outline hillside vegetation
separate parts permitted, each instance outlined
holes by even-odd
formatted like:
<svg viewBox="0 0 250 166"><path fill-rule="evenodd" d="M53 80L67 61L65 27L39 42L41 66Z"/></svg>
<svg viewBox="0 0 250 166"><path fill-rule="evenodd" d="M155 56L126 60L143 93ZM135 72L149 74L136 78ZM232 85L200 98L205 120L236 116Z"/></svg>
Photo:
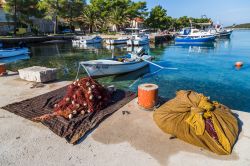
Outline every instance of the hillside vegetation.
<svg viewBox="0 0 250 166"><path fill-rule="evenodd" d="M250 23L246 23L244 24L240 24L233 26L230 27L232 28L250 28Z"/></svg>

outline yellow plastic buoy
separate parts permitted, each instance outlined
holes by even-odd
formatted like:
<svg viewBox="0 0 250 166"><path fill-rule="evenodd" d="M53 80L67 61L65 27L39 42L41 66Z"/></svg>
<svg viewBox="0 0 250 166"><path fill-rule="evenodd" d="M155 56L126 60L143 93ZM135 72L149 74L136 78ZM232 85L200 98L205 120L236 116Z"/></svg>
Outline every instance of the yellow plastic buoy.
<svg viewBox="0 0 250 166"><path fill-rule="evenodd" d="M0 76L3 75L7 74L6 73L6 69L5 64L1 63L0 64Z"/></svg>
<svg viewBox="0 0 250 166"><path fill-rule="evenodd" d="M235 65L237 68L241 68L243 66L243 62L239 61L235 63Z"/></svg>
<svg viewBox="0 0 250 166"><path fill-rule="evenodd" d="M153 109L156 104L157 104L158 100L158 85L152 84L142 84L138 86L138 102L139 106L143 107L142 108L150 110Z"/></svg>

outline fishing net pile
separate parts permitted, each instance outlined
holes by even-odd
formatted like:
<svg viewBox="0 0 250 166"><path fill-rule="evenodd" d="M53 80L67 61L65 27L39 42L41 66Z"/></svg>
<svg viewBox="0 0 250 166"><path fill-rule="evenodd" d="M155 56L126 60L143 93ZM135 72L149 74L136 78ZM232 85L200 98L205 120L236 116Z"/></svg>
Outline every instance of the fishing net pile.
<svg viewBox="0 0 250 166"><path fill-rule="evenodd" d="M70 85L68 86L66 96L65 94L64 98L54 105L53 113L44 115L39 117L33 118L34 121L43 121L57 116L61 116L67 119L69 119L82 115L96 111L100 111L102 109L107 106L110 96L110 92L96 81L89 77L86 77L79 80L77 80Z"/></svg>
<svg viewBox="0 0 250 166"><path fill-rule="evenodd" d="M184 90L178 92L175 98L167 102L159 108L154 112L154 120L159 127L166 133L171 134L184 141L197 146L202 147L220 155L227 155L231 153L234 144L238 136L238 125L237 120L232 113L230 109L223 105L217 102L213 102L203 95L192 91L182 91Z"/></svg>

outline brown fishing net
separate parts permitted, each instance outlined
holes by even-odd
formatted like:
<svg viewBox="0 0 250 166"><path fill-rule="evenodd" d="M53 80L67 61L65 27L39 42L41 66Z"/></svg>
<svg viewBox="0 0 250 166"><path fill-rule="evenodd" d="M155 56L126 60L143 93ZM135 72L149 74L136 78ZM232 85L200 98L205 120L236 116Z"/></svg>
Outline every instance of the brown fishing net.
<svg viewBox="0 0 250 166"><path fill-rule="evenodd" d="M42 116L34 118L32 119L35 121L43 121L52 118L56 116L61 116L67 119L70 119L80 114L92 113L92 112L101 110L102 109L106 106L110 97L110 92L96 81L89 77L86 77L79 80L77 80L70 85L68 86L66 94L63 99L58 102L58 103L54 105L54 112L50 114L46 114Z"/></svg>
<svg viewBox="0 0 250 166"><path fill-rule="evenodd" d="M221 104L216 102L212 102L206 97L202 94L197 93L192 91L182 91L177 92L177 96L173 99L169 101L164 104L154 112L154 119L157 125L165 132L174 135L178 138L191 144L204 148L221 155L226 155L231 153L234 144L238 136L238 124L237 120L233 115L230 109L225 106Z"/></svg>

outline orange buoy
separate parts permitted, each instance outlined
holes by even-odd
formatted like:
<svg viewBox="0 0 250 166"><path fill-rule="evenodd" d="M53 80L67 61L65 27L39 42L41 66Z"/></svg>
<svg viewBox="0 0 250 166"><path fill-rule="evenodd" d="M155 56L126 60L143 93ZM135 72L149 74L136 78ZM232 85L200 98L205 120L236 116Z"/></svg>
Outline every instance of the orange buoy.
<svg viewBox="0 0 250 166"><path fill-rule="evenodd" d="M156 104L157 104L158 100L158 85L152 84L142 84L138 86L138 102L139 106L143 107L145 109L149 109L147 110L153 109Z"/></svg>
<svg viewBox="0 0 250 166"><path fill-rule="evenodd" d="M235 65L238 69L239 68L243 66L243 62L239 61L235 63Z"/></svg>
<svg viewBox="0 0 250 166"><path fill-rule="evenodd" d="M5 64L1 63L0 64L0 75L5 75L6 73L6 71Z"/></svg>

